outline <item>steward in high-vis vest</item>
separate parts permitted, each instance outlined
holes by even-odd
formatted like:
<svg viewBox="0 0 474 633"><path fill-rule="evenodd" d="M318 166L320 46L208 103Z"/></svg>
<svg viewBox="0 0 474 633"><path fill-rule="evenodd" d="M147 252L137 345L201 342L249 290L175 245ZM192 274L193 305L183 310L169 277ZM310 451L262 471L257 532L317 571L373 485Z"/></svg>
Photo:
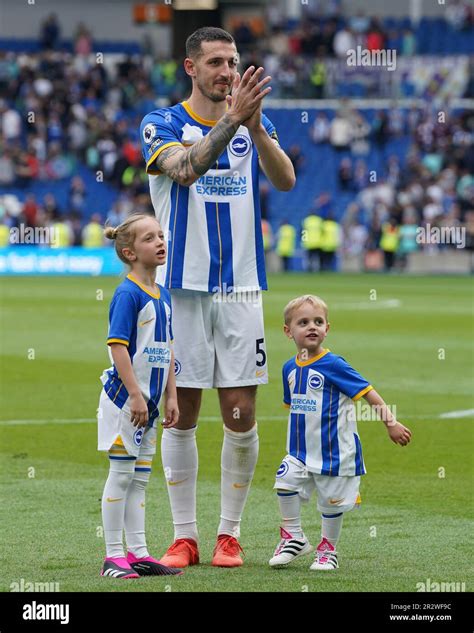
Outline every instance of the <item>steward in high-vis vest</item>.
<svg viewBox="0 0 474 633"><path fill-rule="evenodd" d="M334 270L336 254L340 244L340 228L339 223L334 220L331 211L322 223L321 261L321 270L327 271Z"/></svg>
<svg viewBox="0 0 474 633"><path fill-rule="evenodd" d="M101 219L99 215L95 214L91 218L90 222L83 227L82 234L82 243L83 247L88 248L98 248L102 247L104 243L103 234L103 228L101 224Z"/></svg>
<svg viewBox="0 0 474 633"><path fill-rule="evenodd" d="M53 231L53 239L51 243L51 248L66 248L70 246L72 242L72 232L69 226L66 222L62 221L58 221L53 223L52 227Z"/></svg>
<svg viewBox="0 0 474 633"><path fill-rule="evenodd" d="M307 256L307 270L310 272L317 272L320 268L320 264L322 237L322 227L323 221L321 217L313 213L304 218L302 225L302 234L301 245L306 250Z"/></svg>
<svg viewBox="0 0 474 633"><path fill-rule="evenodd" d="M277 237L277 243L276 250L282 261L284 271L288 271L290 267L290 261L294 254L296 243L296 230L294 226L285 221L284 220L279 229Z"/></svg>
<svg viewBox="0 0 474 633"><path fill-rule="evenodd" d="M382 227L382 233L380 241L380 247L384 254L385 270L390 271L393 267L395 260L395 255L398 249L399 241L399 228L395 218L391 218L388 222L384 223Z"/></svg>

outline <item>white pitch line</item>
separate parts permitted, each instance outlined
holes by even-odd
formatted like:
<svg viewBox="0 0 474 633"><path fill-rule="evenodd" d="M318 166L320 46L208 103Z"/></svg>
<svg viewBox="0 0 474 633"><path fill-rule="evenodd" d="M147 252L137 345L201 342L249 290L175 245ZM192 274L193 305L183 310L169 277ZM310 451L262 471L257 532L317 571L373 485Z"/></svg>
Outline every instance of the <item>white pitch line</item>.
<svg viewBox="0 0 474 633"><path fill-rule="evenodd" d="M470 409L466 410L455 411L444 413L439 416L442 419L454 419L468 417L474 415L474 409Z"/></svg>
<svg viewBox="0 0 474 633"><path fill-rule="evenodd" d="M95 423L98 421L94 418L75 418L73 419L16 419L0 421L0 426L38 425L45 425L49 424L58 425L70 425L88 423ZM424 414L404 415L403 420L407 422L413 419L456 419L474 416L474 409L455 411L438 414ZM287 414L282 413L282 415L266 416L257 416L257 420L268 421L287 421ZM222 422L221 416L205 416L199 418L199 421L206 422ZM365 422L361 419L360 423Z"/></svg>

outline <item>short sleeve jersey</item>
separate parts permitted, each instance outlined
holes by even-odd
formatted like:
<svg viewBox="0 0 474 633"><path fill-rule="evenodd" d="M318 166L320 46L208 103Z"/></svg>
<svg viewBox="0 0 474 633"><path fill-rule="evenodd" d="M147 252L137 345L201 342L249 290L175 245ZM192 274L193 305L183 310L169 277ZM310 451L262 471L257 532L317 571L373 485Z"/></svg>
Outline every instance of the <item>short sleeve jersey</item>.
<svg viewBox="0 0 474 633"><path fill-rule="evenodd" d="M341 357L332 353L327 349L316 357L304 362L295 357L285 363L282 374L283 380L284 403L289 409L287 440L287 453L306 464L310 472L330 476L353 476L366 474L360 440L358 436L354 402L370 391L373 387Z"/></svg>
<svg viewBox="0 0 474 633"><path fill-rule="evenodd" d="M188 103L185 101L174 106L153 111L144 117L140 129L143 156L149 176L150 192L155 213L168 239L168 262L158 270L158 281L167 288L178 288L210 292L267 289L259 196L259 170L257 150L247 128L241 125L214 165L194 183L188 187L179 184L157 170L156 161L162 151L173 146L189 147L207 135L218 121L204 120L192 111ZM262 122L267 132L278 146L278 138L274 124L262 113Z"/></svg>
<svg viewBox="0 0 474 633"><path fill-rule="evenodd" d="M107 344L118 343L125 345L129 353L134 373L144 399L148 404L149 426L153 426L159 415L159 404L167 383L171 358L172 327L171 323L172 317L171 299L169 293L165 288L158 286L158 294L153 294L141 285L131 274L116 289L110 306ZM101 378L106 395L120 408L128 407L129 395L115 367L113 366L104 371Z"/></svg>

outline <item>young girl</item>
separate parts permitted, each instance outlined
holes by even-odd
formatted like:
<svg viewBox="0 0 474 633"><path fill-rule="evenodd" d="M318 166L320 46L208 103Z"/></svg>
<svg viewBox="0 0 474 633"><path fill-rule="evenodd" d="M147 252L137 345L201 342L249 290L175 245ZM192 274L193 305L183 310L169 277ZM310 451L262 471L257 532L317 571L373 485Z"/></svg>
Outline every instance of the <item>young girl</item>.
<svg viewBox="0 0 474 633"><path fill-rule="evenodd" d="M411 440L411 431L397 421L381 397L368 382L341 357L322 347L329 330L328 307L322 299L313 295L304 295L293 300L286 306L284 332L295 344L298 353L283 366L284 404L290 409L287 440L287 453L276 474L275 484L282 517L281 540L269 562L271 567L285 567L298 557L314 551L302 529L300 512L301 502L309 500L313 491L317 492L317 506L322 515L321 541L316 548L314 561L310 567L311 571L334 570L339 566L336 548L341 531L344 514L360 504L359 486L361 476L366 473L357 429L354 402L363 397L386 426L389 437L396 444L406 446Z"/></svg>
<svg viewBox="0 0 474 633"><path fill-rule="evenodd" d="M168 568L149 555L145 538L145 489L150 476L153 457L156 451L157 423L162 395L166 394L164 429L175 426L179 417L174 370L174 359L172 350L171 303L169 292L155 283L157 266L164 265L166 258L166 249L162 229L155 218L145 214L133 214L116 228L105 228L105 237L115 240L117 256L130 267L130 272L114 293L109 312L109 330L107 342L113 366L101 375L103 385L98 412L98 450L108 451L110 470L102 496L102 512L106 550L106 557L100 575L118 578L137 578L143 575L178 575L182 570ZM128 552L126 556L122 542L124 530Z"/></svg>

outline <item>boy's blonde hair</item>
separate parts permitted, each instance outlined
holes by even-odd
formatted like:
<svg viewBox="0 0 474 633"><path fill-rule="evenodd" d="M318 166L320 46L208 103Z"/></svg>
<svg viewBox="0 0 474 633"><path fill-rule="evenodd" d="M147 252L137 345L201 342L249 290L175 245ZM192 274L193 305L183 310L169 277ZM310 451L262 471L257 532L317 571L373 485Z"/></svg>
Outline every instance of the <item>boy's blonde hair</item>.
<svg viewBox="0 0 474 633"><path fill-rule="evenodd" d="M284 310L284 320L286 325L289 326L290 325L293 313L306 302L309 303L315 307L319 307L323 309L325 316L326 321L328 321L328 309L327 305L324 300L317 296L309 294L305 294L290 301L286 306Z"/></svg>
<svg viewBox="0 0 474 633"><path fill-rule="evenodd" d="M115 240L115 249L118 257L125 263L130 265L130 261L123 255L122 250L126 248L132 249L136 236L136 222L145 219L152 218L156 219L152 215L144 213L133 213L126 218L121 224L116 227L108 226L104 228L104 236L109 239Z"/></svg>

